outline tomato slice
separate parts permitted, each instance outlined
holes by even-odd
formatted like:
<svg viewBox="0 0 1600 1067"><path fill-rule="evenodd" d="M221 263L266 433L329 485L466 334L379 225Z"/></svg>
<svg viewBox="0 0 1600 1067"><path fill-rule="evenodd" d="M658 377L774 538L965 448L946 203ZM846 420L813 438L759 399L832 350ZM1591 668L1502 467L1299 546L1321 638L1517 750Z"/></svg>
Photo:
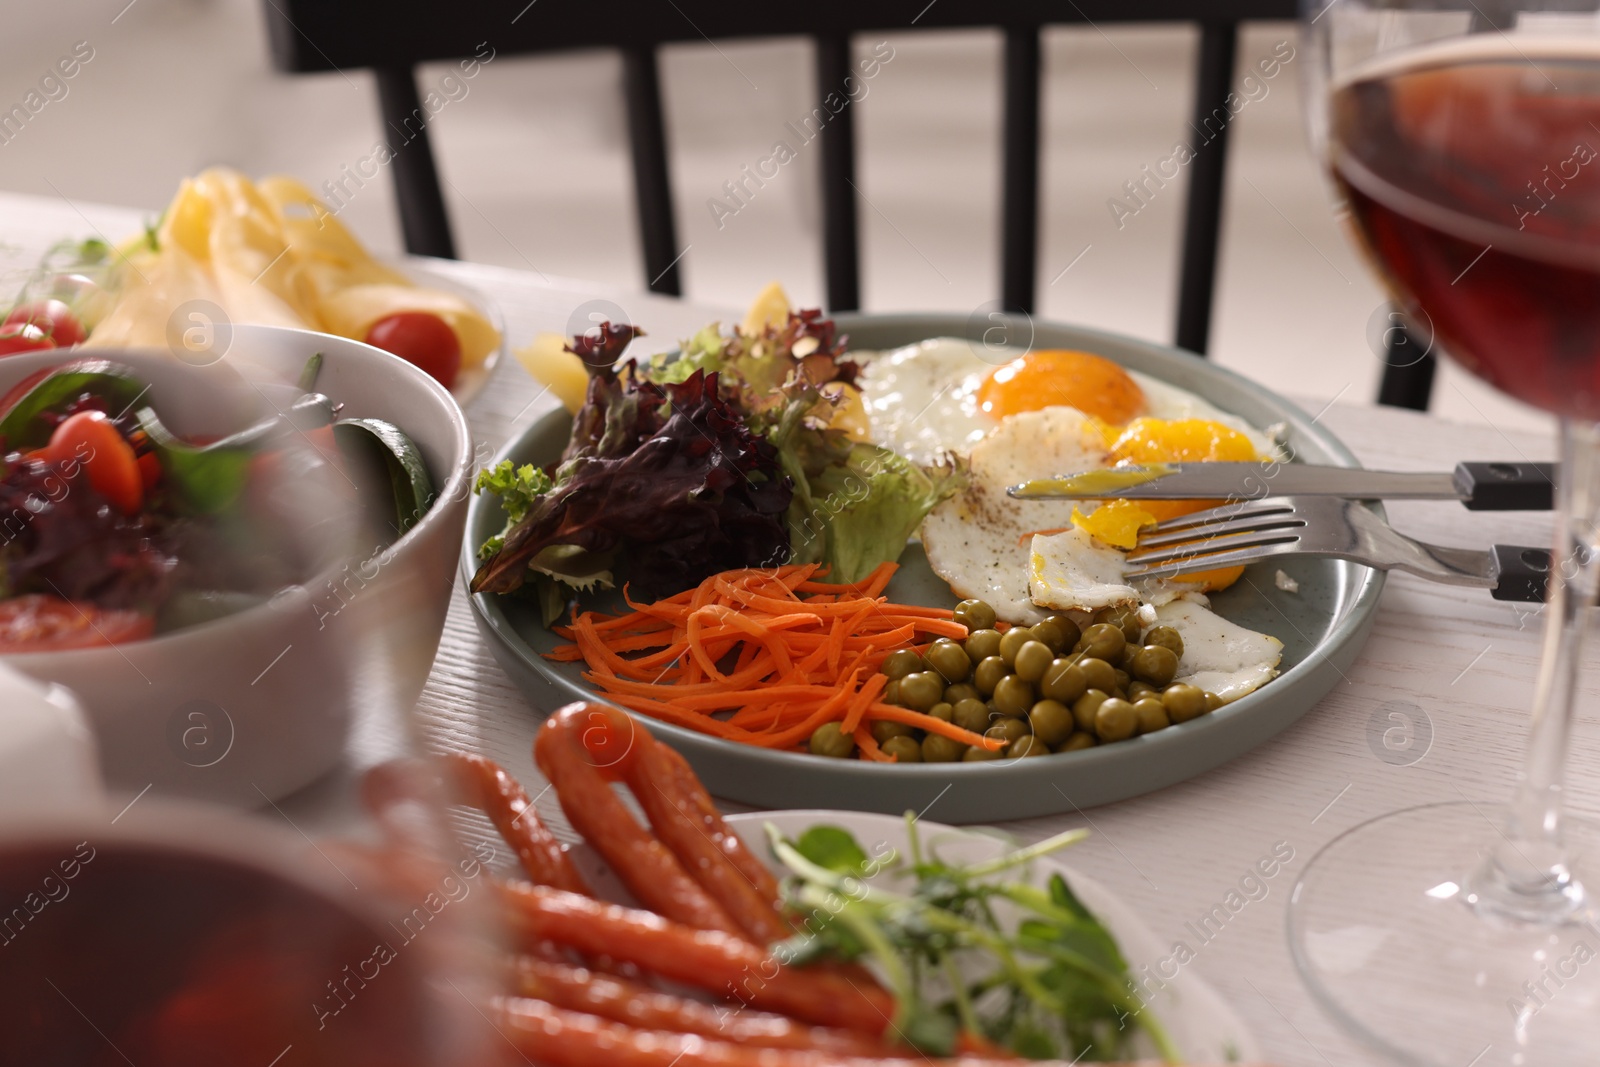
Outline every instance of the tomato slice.
<svg viewBox="0 0 1600 1067"><path fill-rule="evenodd" d="M50 595L33 594L0 601L0 655L89 648L139 641L153 636L154 618L135 611L102 609L91 603L75 603Z"/></svg>
<svg viewBox="0 0 1600 1067"><path fill-rule="evenodd" d="M426 312L400 312L378 320L372 324L365 339L366 343L390 352L412 363L432 376L448 389L452 386L460 369L462 356L459 339L453 329L439 316Z"/></svg>
<svg viewBox="0 0 1600 1067"><path fill-rule="evenodd" d="M45 451L53 463L64 464L75 460L82 463L92 488L128 517L137 514L142 506L145 486L138 460L132 447L105 413L97 410L85 410L69 416L53 432Z"/></svg>

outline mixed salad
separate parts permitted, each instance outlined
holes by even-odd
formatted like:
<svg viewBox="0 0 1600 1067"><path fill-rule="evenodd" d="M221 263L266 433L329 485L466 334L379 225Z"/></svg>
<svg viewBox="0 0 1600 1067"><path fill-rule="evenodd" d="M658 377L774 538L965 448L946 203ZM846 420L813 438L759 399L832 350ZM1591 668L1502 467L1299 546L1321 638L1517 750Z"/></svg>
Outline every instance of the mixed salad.
<svg viewBox="0 0 1600 1067"><path fill-rule="evenodd" d="M313 484L343 497L359 521L338 528L353 549L397 538L432 504L433 487L419 452L399 428L374 420L341 419L328 397L306 392L285 411L219 440L177 435L169 429L146 382L130 365L86 358L45 368L24 379L0 399L0 654L47 651L119 644L205 622L263 602L280 589L310 579L340 545L316 545L299 524L317 519L284 514L285 501L305 502ZM321 360L314 356L301 383L309 389Z"/></svg>
<svg viewBox="0 0 1600 1067"><path fill-rule="evenodd" d="M575 415L571 438L558 463L547 469L504 462L479 474L477 489L497 494L508 516L505 529L482 545L473 592L529 592L539 598L547 625L560 615L576 593L627 581L636 594L656 599L693 587L713 574L741 568L818 563L833 582L855 583L898 556L931 508L960 488L962 475L954 464L920 465L868 440L856 381L857 365L844 357L847 340L820 311L806 309L722 335L713 324L695 335L672 357L621 361L625 349L640 332L631 325L607 323L574 340L568 350L581 359L588 376L584 402Z"/></svg>

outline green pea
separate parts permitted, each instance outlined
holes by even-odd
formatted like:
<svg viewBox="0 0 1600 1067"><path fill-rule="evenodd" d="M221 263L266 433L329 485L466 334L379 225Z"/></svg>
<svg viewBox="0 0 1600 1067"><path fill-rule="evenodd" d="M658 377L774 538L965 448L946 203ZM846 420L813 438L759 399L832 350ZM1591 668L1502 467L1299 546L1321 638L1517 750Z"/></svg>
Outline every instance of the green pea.
<svg viewBox="0 0 1600 1067"><path fill-rule="evenodd" d="M1115 687L1125 692L1132 681L1132 676L1126 671L1119 669L1114 670Z"/></svg>
<svg viewBox="0 0 1600 1067"><path fill-rule="evenodd" d="M1171 724L1164 705L1159 697L1151 695L1143 697L1133 702L1138 725L1138 733L1147 734L1165 728Z"/></svg>
<svg viewBox="0 0 1600 1067"><path fill-rule="evenodd" d="M1132 663L1142 646L1135 644L1129 643L1124 645L1122 652L1112 660L1113 666L1128 673L1132 674Z"/></svg>
<svg viewBox="0 0 1600 1067"><path fill-rule="evenodd" d="M1009 670L1014 666L1016 656L1021 647L1031 639L1031 633L1027 628L1019 627L1013 627L1002 636L999 648L999 654Z"/></svg>
<svg viewBox="0 0 1600 1067"><path fill-rule="evenodd" d="M1125 638L1121 629L1109 623L1096 623L1084 631L1081 639L1086 653L1091 657L1111 661L1121 654L1126 644Z"/></svg>
<svg viewBox="0 0 1600 1067"><path fill-rule="evenodd" d="M944 701L953 705L964 699L982 699L983 695L976 686L967 681L947 686L943 697Z"/></svg>
<svg viewBox="0 0 1600 1067"><path fill-rule="evenodd" d="M1160 690L1146 682L1139 680L1133 680L1128 687L1129 699L1135 701L1144 697L1152 695L1159 698Z"/></svg>
<svg viewBox="0 0 1600 1067"><path fill-rule="evenodd" d="M1168 686L1162 693L1161 698L1164 707L1172 723L1183 723L1206 713L1208 709L1207 694L1195 686L1180 683Z"/></svg>
<svg viewBox="0 0 1600 1067"><path fill-rule="evenodd" d="M855 742L851 737L843 733L838 723L825 723L814 731L809 740L809 749L813 754L835 758L848 758L855 753Z"/></svg>
<svg viewBox="0 0 1600 1067"><path fill-rule="evenodd" d="M950 721L964 729L981 734L990 726L991 711L985 702L973 699L964 699L954 706Z"/></svg>
<svg viewBox="0 0 1600 1067"><path fill-rule="evenodd" d="M925 670L926 666L921 655L913 649L901 649L887 655L882 664L880 671L892 680L902 679L909 674Z"/></svg>
<svg viewBox="0 0 1600 1067"><path fill-rule="evenodd" d="M991 750L975 745L967 748L961 759L968 762L996 760L1004 758L1003 750Z"/></svg>
<svg viewBox="0 0 1600 1067"><path fill-rule="evenodd" d="M1007 758L1019 758L1048 755L1051 751L1049 746L1036 736L1029 735L1020 738L1008 745L1006 752Z"/></svg>
<svg viewBox="0 0 1600 1067"><path fill-rule="evenodd" d="M989 737L1000 737L1008 743L1029 735L1030 731L1027 721L1019 718L1002 718L990 726L983 734Z"/></svg>
<svg viewBox="0 0 1600 1067"><path fill-rule="evenodd" d="M1080 731L1074 733L1064 742L1055 748L1055 752L1071 752L1078 751L1096 746L1098 742L1091 733Z"/></svg>
<svg viewBox="0 0 1600 1067"><path fill-rule="evenodd" d="M1143 627L1142 621L1139 617L1137 605L1125 605L1114 610L1110 621L1121 628L1124 632L1125 640L1130 643L1139 643Z"/></svg>
<svg viewBox="0 0 1600 1067"><path fill-rule="evenodd" d="M1074 727L1073 714L1065 704L1055 699L1044 699L1035 703L1029 712L1028 720L1034 735L1047 745L1059 744L1070 735Z"/></svg>
<svg viewBox="0 0 1600 1067"><path fill-rule="evenodd" d="M1208 713L1216 710L1224 705L1222 698L1216 694L1209 691L1205 691L1206 705L1206 710Z"/></svg>
<svg viewBox="0 0 1600 1067"><path fill-rule="evenodd" d="M1169 648L1156 645L1149 645L1141 647L1135 656L1131 671L1133 675L1158 688L1163 687L1171 683L1177 672L1178 666L1178 656Z"/></svg>
<svg viewBox="0 0 1600 1067"><path fill-rule="evenodd" d="M882 720L874 720L870 725L869 729L875 741L882 745L892 738L912 735L913 728L905 724ZM935 705L935 708L930 710L930 714L935 713L940 705Z"/></svg>
<svg viewBox="0 0 1600 1067"><path fill-rule="evenodd" d="M1047 698L1067 705L1075 700L1089 688L1088 680L1076 661L1063 657L1058 657L1051 662L1040 680L1040 693Z"/></svg>
<svg viewBox="0 0 1600 1067"><path fill-rule="evenodd" d="M1093 621L1097 624L1106 624L1113 625L1122 630L1126 641L1138 641L1142 627L1138 615L1137 608L1124 605L1099 609L1094 614Z"/></svg>
<svg viewBox="0 0 1600 1067"><path fill-rule="evenodd" d="M1050 616L1033 627L1034 637L1058 653L1065 649L1070 649L1081 637L1080 626L1068 615L1058 614Z"/></svg>
<svg viewBox="0 0 1600 1067"><path fill-rule="evenodd" d="M901 684L899 680L891 680L886 686L882 694L883 702L889 704L896 705L900 705L902 701L900 693L900 688Z"/></svg>
<svg viewBox="0 0 1600 1067"><path fill-rule="evenodd" d="M1059 652L1062 647L1061 639L1063 635L1059 628L1043 621L1027 628L1030 639L1045 645L1054 654Z"/></svg>
<svg viewBox="0 0 1600 1067"><path fill-rule="evenodd" d="M1177 630L1170 626L1158 625L1149 629L1143 636L1142 640L1145 645L1152 645L1167 648L1181 659L1184 649L1183 639Z"/></svg>
<svg viewBox="0 0 1600 1067"><path fill-rule="evenodd" d="M1101 703L1095 713L1095 732L1101 741L1108 742L1121 741L1133 736L1138 727L1137 715L1132 704L1124 700L1112 698Z"/></svg>
<svg viewBox="0 0 1600 1067"><path fill-rule="evenodd" d="M967 628L969 632L993 628L996 620L996 614L993 608L985 602L975 599L968 599L960 602L953 611L954 620Z"/></svg>
<svg viewBox="0 0 1600 1067"><path fill-rule="evenodd" d="M923 762L922 745L909 736L895 736L880 744L881 749L885 754L895 757L897 762L905 763Z"/></svg>
<svg viewBox="0 0 1600 1067"><path fill-rule="evenodd" d="M965 641L964 646L972 663L976 664L991 656L998 656L1002 637L999 631L990 628L971 631Z"/></svg>
<svg viewBox="0 0 1600 1067"><path fill-rule="evenodd" d="M1116 672L1112 665L1103 660L1091 657L1086 657L1078 661L1078 666L1090 688L1108 692L1117 686Z"/></svg>
<svg viewBox="0 0 1600 1067"><path fill-rule="evenodd" d="M1007 665L999 655L986 657L974 667L973 682L981 694L987 697L993 694L1000 681L1009 675L1009 670Z"/></svg>
<svg viewBox="0 0 1600 1067"><path fill-rule="evenodd" d="M1035 640L1029 640L1023 644L1017 652L1013 671L1019 678L1031 683L1039 681L1054 658L1050 648L1043 643Z"/></svg>
<svg viewBox="0 0 1600 1067"><path fill-rule="evenodd" d="M1003 714L1014 717L1020 717L1026 714L1035 701L1034 687L1027 681L1015 675L1010 675L1000 681L995 690L993 697L995 705Z"/></svg>
<svg viewBox="0 0 1600 1067"><path fill-rule="evenodd" d="M1092 688L1088 690L1073 703L1072 710L1075 723L1079 730L1092 733L1094 729L1095 719L1099 706L1111 698L1107 693L1098 689Z"/></svg>
<svg viewBox="0 0 1600 1067"><path fill-rule="evenodd" d="M969 678L972 670L972 663L964 647L953 640L941 639L932 644L924 656L933 671L940 675L946 683L959 683Z"/></svg>
<svg viewBox="0 0 1600 1067"><path fill-rule="evenodd" d="M926 712L929 716L940 719L944 721L952 721L953 715L953 706L946 702L942 702L936 704ZM911 727L906 727L907 732L911 733Z"/></svg>
<svg viewBox="0 0 1600 1067"><path fill-rule="evenodd" d="M959 761L968 746L956 740L937 734L929 733L924 738L921 745L922 759L926 762L950 762Z"/></svg>
<svg viewBox="0 0 1600 1067"><path fill-rule="evenodd" d="M926 712L941 700L945 684L943 678L931 671L921 671L906 676L900 680L900 695L903 705L918 711Z"/></svg>

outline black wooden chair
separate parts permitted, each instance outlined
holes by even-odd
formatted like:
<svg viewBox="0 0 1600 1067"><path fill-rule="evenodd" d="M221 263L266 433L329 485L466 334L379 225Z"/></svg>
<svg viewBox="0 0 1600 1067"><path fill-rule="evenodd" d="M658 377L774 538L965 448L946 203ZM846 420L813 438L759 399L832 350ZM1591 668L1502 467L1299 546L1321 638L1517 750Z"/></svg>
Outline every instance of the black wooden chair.
<svg viewBox="0 0 1600 1067"><path fill-rule="evenodd" d="M1194 111L1196 128L1204 126L1232 88L1238 30L1241 21L1296 18L1297 0L1015 0L999 5L960 0L889 2L882 0L815 0L801 5L717 4L684 0L457 0L449 4L409 0L264 0L274 65L287 73L369 68L376 74L383 122L409 134L391 162L406 247L411 253L454 258L455 248L425 124L410 134L421 107L413 68L420 62L473 56L485 41L499 54L552 52L605 45L621 50L646 285L658 294L681 294L656 48L666 42L798 35L815 41L817 85L838 87L851 72L850 35L907 29L998 27L1004 32L1001 301L1010 310L1031 312L1035 304L1039 210L1040 30L1046 24L1195 23L1201 28ZM1228 132L1226 123L1190 163L1175 339L1177 346L1205 355L1210 333ZM819 137L827 304L834 311L859 307L859 251L852 109L846 107L830 120ZM1432 356L1420 362L1389 358L1379 401L1425 409L1432 375Z"/></svg>

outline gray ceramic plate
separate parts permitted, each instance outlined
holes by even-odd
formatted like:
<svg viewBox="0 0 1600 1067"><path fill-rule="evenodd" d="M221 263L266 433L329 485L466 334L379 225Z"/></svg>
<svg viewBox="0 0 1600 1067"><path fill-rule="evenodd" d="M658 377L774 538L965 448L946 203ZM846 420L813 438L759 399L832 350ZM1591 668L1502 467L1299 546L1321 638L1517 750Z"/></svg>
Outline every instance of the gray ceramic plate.
<svg viewBox="0 0 1600 1067"><path fill-rule="evenodd" d="M1152 791L1203 773L1271 738L1308 711L1338 681L1360 651L1369 633L1383 581L1382 573L1341 561L1292 557L1255 565L1232 588L1211 597L1217 612L1239 624L1275 636L1284 643L1280 676L1268 685L1208 716L1125 742L1040 758L975 763L886 765L756 749L652 721L649 729L687 756L712 793L731 800L773 808L832 807L897 814L939 801L938 818L960 824L1022 818L1109 803ZM1012 322L1009 336L1032 336L1033 346L1087 349L1197 394L1260 428L1284 422L1295 457L1302 462L1357 466L1355 458L1337 439L1294 406L1250 381L1178 350L1074 326ZM508 597L473 595L475 616L498 660L540 714L575 700L602 700L581 680L581 665L551 663L540 656L561 641L541 626L536 607ZM839 315L837 321L859 351L883 350L935 336L962 336L980 342L991 322L944 315ZM571 420L560 410L537 419L495 458L544 465L557 457L566 443ZM911 545L887 594L897 601L952 606L957 599L929 568L919 546ZM461 566L468 578L476 568L475 547L505 523L494 498L474 497L469 512ZM1298 593L1281 592L1273 579L1280 568L1298 582Z"/></svg>

